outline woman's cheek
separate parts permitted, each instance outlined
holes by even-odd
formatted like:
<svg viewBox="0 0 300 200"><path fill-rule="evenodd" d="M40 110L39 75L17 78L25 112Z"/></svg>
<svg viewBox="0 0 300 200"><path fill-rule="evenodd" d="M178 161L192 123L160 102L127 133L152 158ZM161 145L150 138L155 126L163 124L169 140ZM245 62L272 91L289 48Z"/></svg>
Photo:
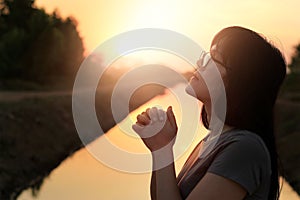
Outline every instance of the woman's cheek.
<svg viewBox="0 0 300 200"><path fill-rule="evenodd" d="M210 100L208 89L203 79L198 79L194 77L192 77L186 89L186 92L190 95L196 98L204 103L209 100Z"/></svg>

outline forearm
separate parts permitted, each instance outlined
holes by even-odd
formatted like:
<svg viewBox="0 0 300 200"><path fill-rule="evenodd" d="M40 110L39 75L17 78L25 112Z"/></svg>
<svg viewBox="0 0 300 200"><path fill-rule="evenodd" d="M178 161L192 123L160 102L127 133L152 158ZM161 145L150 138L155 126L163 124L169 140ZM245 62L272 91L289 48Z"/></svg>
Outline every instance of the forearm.
<svg viewBox="0 0 300 200"><path fill-rule="evenodd" d="M154 200L166 200L164 199L180 200L182 199L180 193L179 189L177 185L175 170L174 164L174 160L173 151L171 150L167 150L163 152L153 153L152 155L152 159L153 171L151 181L151 198ZM162 169L162 166L166 166L164 167Z"/></svg>
<svg viewBox="0 0 300 200"><path fill-rule="evenodd" d="M156 171L152 171L151 182L150 191L151 195L151 199L153 200L157 200L156 193Z"/></svg>

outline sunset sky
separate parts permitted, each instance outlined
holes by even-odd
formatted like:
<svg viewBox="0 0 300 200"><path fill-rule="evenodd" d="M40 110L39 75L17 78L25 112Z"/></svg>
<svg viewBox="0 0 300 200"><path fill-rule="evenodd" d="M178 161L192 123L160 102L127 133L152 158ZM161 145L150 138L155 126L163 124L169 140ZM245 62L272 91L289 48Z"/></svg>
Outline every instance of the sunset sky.
<svg viewBox="0 0 300 200"><path fill-rule="evenodd" d="M45 8L47 12L53 12L56 8L62 17L72 16L76 18L78 22L78 29L84 40L84 44L86 48L86 54L90 52L100 44L111 37L123 32L139 28L163 28L179 32L189 37L206 49L208 49L213 36L221 29L228 26L237 25L246 27L263 34L282 50L288 62L293 52L293 46L300 43L300 20L299 16L300 0L294 0L285 1L279 0L249 0L239 1L229 0L225 1L221 0L213 0L209 1L199 0L172 0L168 1L156 0L83 0L36 0L36 6Z"/></svg>

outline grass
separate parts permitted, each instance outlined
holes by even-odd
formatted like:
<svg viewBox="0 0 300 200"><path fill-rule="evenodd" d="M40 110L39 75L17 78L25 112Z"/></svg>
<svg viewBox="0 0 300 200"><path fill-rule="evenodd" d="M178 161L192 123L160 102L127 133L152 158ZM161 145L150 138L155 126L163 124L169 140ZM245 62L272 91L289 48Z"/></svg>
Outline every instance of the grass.
<svg viewBox="0 0 300 200"><path fill-rule="evenodd" d="M15 198L24 189L31 187L33 192L37 191L42 183L44 178L55 168L59 165L61 161L81 147L81 142L75 131L71 111L71 97L52 97L54 98L26 99L16 102L2 102L0 105L0 121L1 127L0 152L0 199L10 199L12 193Z"/></svg>
<svg viewBox="0 0 300 200"><path fill-rule="evenodd" d="M66 79L67 78L57 77L56 78L52 78L51 82L43 83L34 82L29 80L15 79L1 79L0 82L0 91L47 91L70 90L72 89L74 80L70 78Z"/></svg>

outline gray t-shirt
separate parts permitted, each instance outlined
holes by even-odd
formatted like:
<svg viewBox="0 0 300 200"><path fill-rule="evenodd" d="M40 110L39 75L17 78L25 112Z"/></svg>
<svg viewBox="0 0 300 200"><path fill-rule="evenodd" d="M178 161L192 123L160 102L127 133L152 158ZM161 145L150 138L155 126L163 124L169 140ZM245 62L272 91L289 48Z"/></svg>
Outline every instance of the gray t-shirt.
<svg viewBox="0 0 300 200"><path fill-rule="evenodd" d="M202 158L199 157L200 144L208 138L206 137L198 144L188 159L177 177L177 181L181 194L184 199L187 197L204 175L208 172L227 178L239 184L247 191L247 196L243 199L250 200L264 200L268 199L268 195L271 175L271 162L269 153L262 139L257 135L249 131L235 129L221 134L216 145L210 153L206 157Z"/></svg>

